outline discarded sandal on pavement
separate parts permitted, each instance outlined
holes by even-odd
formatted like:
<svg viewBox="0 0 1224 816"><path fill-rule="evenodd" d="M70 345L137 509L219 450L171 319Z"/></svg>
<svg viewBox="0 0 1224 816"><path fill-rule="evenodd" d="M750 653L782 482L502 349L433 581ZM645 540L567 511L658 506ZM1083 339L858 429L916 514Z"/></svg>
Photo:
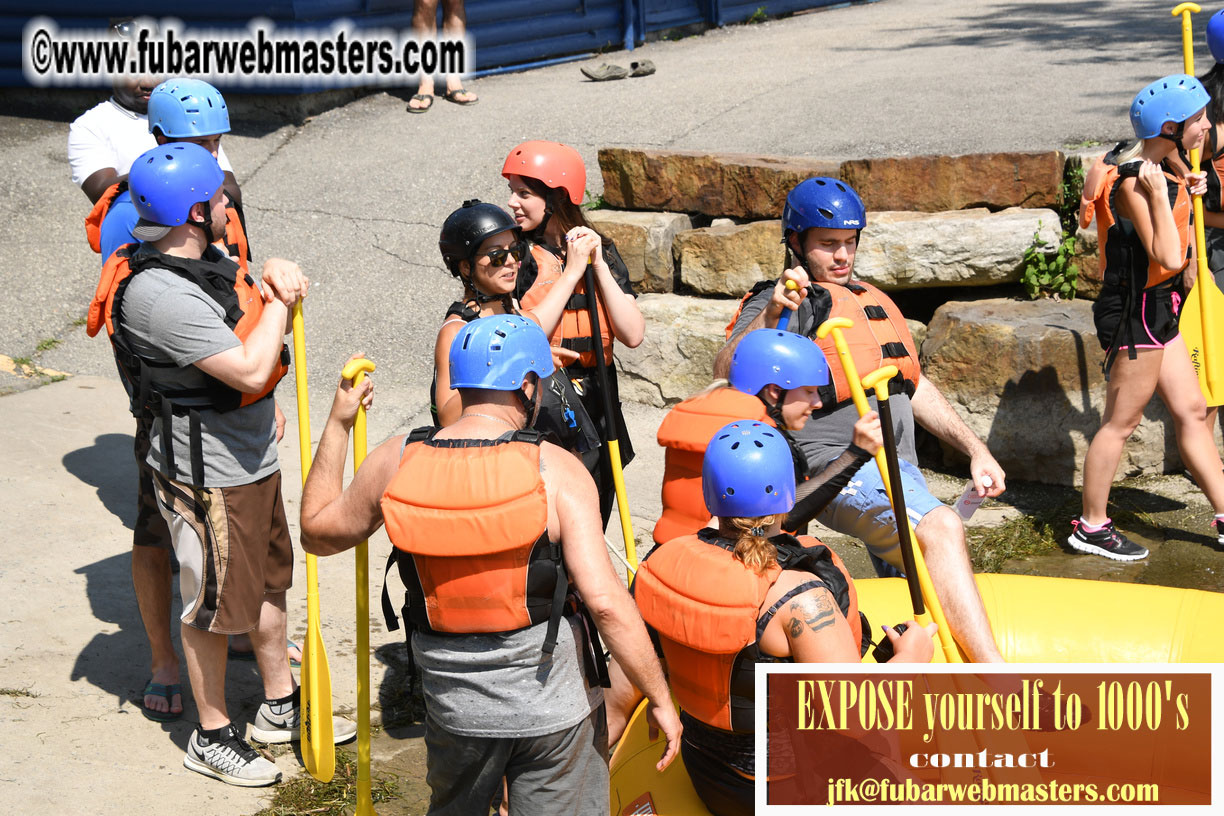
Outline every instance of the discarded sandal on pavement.
<svg viewBox="0 0 1224 816"><path fill-rule="evenodd" d="M156 683L150 679L144 689L140 703L140 707L143 714L149 720L162 723L172 722L181 719L183 713L181 707L182 687L180 683L168 684ZM143 696L150 696L161 697L166 700L167 710L161 711L147 707L144 703ZM173 697L177 695L180 697L180 711L171 711Z"/></svg>
<svg viewBox="0 0 1224 816"><path fill-rule="evenodd" d="M596 67L585 66L580 69L581 73L593 81L602 81L622 79L629 75L629 71L623 67L607 63L603 63Z"/></svg>
<svg viewBox="0 0 1224 816"><path fill-rule="evenodd" d="M643 60L639 62L631 62L629 76L632 77L641 77L650 75L656 73L656 68L652 61L648 60Z"/></svg>

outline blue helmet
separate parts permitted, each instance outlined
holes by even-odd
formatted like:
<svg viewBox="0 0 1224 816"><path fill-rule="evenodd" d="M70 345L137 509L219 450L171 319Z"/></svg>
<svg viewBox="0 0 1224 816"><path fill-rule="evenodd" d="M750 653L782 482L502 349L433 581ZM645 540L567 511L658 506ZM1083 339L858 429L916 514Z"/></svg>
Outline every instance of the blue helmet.
<svg viewBox="0 0 1224 816"><path fill-rule="evenodd" d="M1152 138L1161 135L1162 126L1167 122L1182 123L1209 103L1210 97L1200 82L1194 77L1184 74L1174 74L1151 83L1137 94L1130 108L1130 117L1135 136L1140 139Z"/></svg>
<svg viewBox="0 0 1224 816"><path fill-rule="evenodd" d="M1209 49L1216 62L1224 62L1224 9L1212 15L1209 19L1207 26L1207 38Z"/></svg>
<svg viewBox="0 0 1224 816"><path fill-rule="evenodd" d="M129 185L132 201L141 219L151 224L174 226L186 223L190 208L196 203L210 201L220 188L224 180L224 175L212 153L200 146L187 141L158 146L146 152L134 161L129 172Z"/></svg>
<svg viewBox="0 0 1224 816"><path fill-rule="evenodd" d="M866 224L866 212L862 201L853 188L838 179L826 177L817 177L802 181L788 194L782 220L785 235L796 232L801 234L810 227L862 230Z"/></svg>
<svg viewBox="0 0 1224 816"><path fill-rule="evenodd" d="M455 337L449 352L450 389L473 388L506 391L518 390L528 373L533 372L542 378L550 376L554 370L550 346L541 328L531 320L517 315L495 315L477 319L465 325Z"/></svg>
<svg viewBox="0 0 1224 816"><path fill-rule="evenodd" d="M756 517L789 512L794 505L796 488L793 459L788 442L777 429L760 422L742 420L725 425L711 438L704 455L702 474L703 497L707 508L712 515L725 518Z"/></svg>
<svg viewBox="0 0 1224 816"><path fill-rule="evenodd" d="M756 396L765 385L774 384L785 390L801 387L827 385L830 381L829 367L821 349L808 338L785 330L763 328L747 333L737 345L730 367L729 379L732 386L742 392Z"/></svg>
<svg viewBox="0 0 1224 816"><path fill-rule="evenodd" d="M185 138L215 135L230 132L228 108L220 92L210 84L199 79L172 78L156 86L150 94L148 105L148 119L150 134L158 127L164 136L171 138Z"/></svg>

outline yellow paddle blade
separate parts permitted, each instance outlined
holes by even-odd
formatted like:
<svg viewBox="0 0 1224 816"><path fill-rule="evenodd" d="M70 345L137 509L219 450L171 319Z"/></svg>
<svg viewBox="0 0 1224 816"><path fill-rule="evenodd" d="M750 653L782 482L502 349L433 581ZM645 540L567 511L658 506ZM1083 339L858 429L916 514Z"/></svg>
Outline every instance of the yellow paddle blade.
<svg viewBox="0 0 1224 816"><path fill-rule="evenodd" d="M322 782L328 782L333 778L335 767L335 753L330 676L326 653L319 625L317 611L318 601L316 593L312 603L308 597L308 605L316 609L316 615L309 615L307 636L303 646L303 656L301 673L301 748L304 765L311 776ZM312 569L314 556L307 555L309 573Z"/></svg>
<svg viewBox="0 0 1224 816"><path fill-rule="evenodd" d="M1215 329L1219 320L1224 319L1224 296L1209 273L1205 276L1201 275L1183 305L1179 320L1179 328L1188 350L1198 378L1200 386L1209 406L1218 406L1224 403L1224 340Z"/></svg>

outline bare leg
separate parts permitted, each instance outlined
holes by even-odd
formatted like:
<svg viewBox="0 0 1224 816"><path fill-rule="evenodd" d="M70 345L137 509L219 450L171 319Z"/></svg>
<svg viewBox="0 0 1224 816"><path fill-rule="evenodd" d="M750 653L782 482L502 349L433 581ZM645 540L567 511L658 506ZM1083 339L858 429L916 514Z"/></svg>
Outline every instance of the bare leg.
<svg viewBox="0 0 1224 816"><path fill-rule="evenodd" d="M151 651L151 668L152 682L167 685L180 683L179 661L170 635L172 574L169 549L159 547L139 545L133 546L131 564L133 586L142 620ZM168 708L164 697L148 694L144 699L145 706L154 711L182 712L182 695L173 695Z"/></svg>
<svg viewBox="0 0 1224 816"><path fill-rule="evenodd" d="M415 0L413 8L412 27L414 34L418 40L431 39L435 37L437 30L437 12L438 0ZM435 91L434 75L422 74L418 88L417 93L426 96L432 96ZM428 107L431 103L414 100L409 101L409 109L423 109Z"/></svg>
<svg viewBox="0 0 1224 816"><path fill-rule="evenodd" d="M220 728L230 722L227 712L225 698L225 684L227 636L208 632L183 623L181 627L181 635L186 662L199 715L200 728L207 730Z"/></svg>
<svg viewBox="0 0 1224 816"><path fill-rule="evenodd" d="M262 679L266 699L280 699L292 693L296 685L289 668L285 647L286 637L286 617L285 592L264 595L258 627L250 633Z"/></svg>
<svg viewBox="0 0 1224 816"><path fill-rule="evenodd" d="M1141 420L1143 411L1154 393L1160 374L1163 349L1138 350L1137 360L1129 360L1126 350L1120 351L1114 359L1107 388L1105 411L1100 428L1090 444L1085 460L1082 499L1082 513L1085 521L1093 526L1103 524L1108 517L1108 498L1125 443Z"/></svg>
<svg viewBox="0 0 1224 816"><path fill-rule="evenodd" d="M456 37L461 37L465 34L466 16L463 0L442 0L443 10L442 29L444 34ZM478 97L475 93L463 89L461 76L455 74L447 74L447 93L457 101L462 103L476 101Z"/></svg>
<svg viewBox="0 0 1224 816"><path fill-rule="evenodd" d="M1213 435L1213 423L1208 421L1206 403L1182 338L1178 336L1166 346L1163 364L1160 369L1157 390L1173 417L1179 450L1184 462L1217 513L1224 512L1224 472Z"/></svg>
<svg viewBox="0 0 1224 816"><path fill-rule="evenodd" d="M972 566L967 553L963 526L959 518L951 508L939 507L926 514L915 530L934 586L953 636L973 663L1005 662L995 641L973 574Z"/></svg>

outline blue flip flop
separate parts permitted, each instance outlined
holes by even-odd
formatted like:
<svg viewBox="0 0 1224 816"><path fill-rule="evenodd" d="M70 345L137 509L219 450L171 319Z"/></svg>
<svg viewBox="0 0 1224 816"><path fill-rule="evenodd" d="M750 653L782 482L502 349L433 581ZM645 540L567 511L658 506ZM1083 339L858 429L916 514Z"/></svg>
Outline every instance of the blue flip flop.
<svg viewBox="0 0 1224 816"><path fill-rule="evenodd" d="M182 687L180 683L168 684L160 684L151 680L145 685L140 705L143 715L149 720L163 723L176 721L182 718L182 711L175 712L169 710L173 696L178 695L182 698ZM160 711L148 708L144 703L143 696L155 696L164 698L167 704L168 711Z"/></svg>

